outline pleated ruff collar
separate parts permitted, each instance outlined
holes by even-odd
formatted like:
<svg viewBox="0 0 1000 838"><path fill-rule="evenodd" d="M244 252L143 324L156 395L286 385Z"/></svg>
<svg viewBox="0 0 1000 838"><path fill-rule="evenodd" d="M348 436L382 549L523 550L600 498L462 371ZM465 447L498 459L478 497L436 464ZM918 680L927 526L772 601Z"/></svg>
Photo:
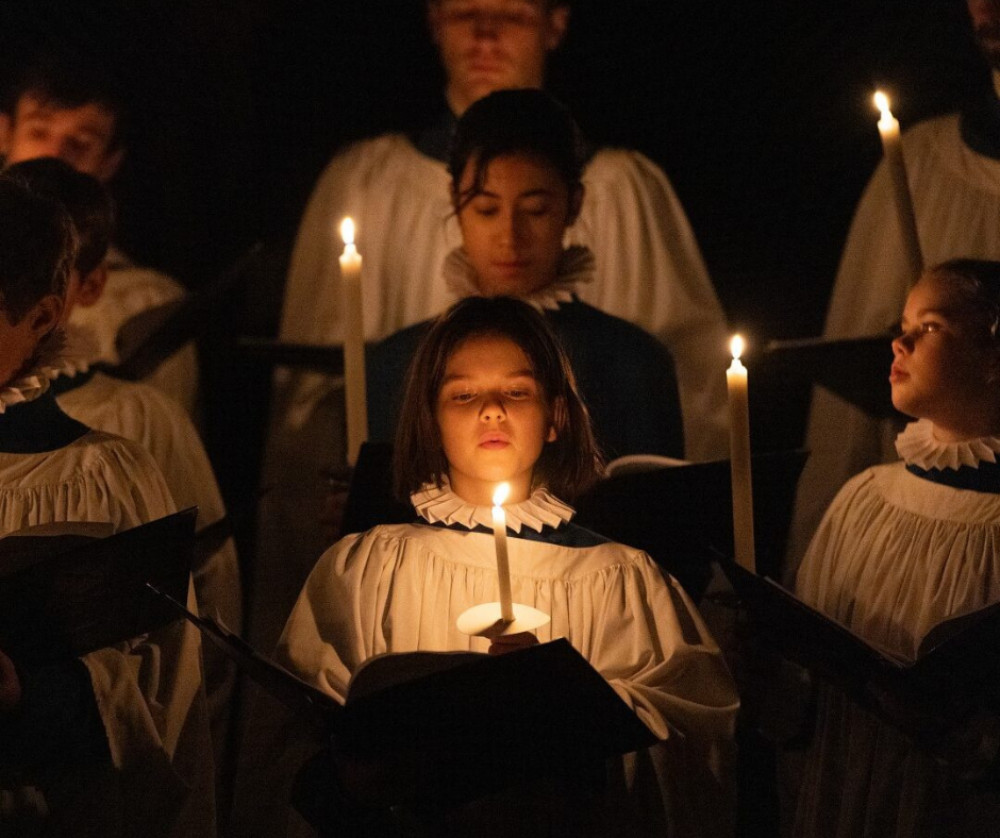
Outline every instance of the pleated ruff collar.
<svg viewBox="0 0 1000 838"><path fill-rule="evenodd" d="M57 329L44 338L38 347L33 361L26 371L5 385L0 386L0 415L12 406L34 401L48 391L52 379L66 373L72 366L65 357L66 336L62 330Z"/></svg>
<svg viewBox="0 0 1000 838"><path fill-rule="evenodd" d="M942 442L934 437L934 424L925 418L909 424L896 438L896 448L908 471L920 477L957 488L990 493L1000 493L1000 463L996 460L1000 450L1000 437L985 437L957 442Z"/></svg>
<svg viewBox="0 0 1000 838"><path fill-rule="evenodd" d="M540 311L558 309L563 302L571 302L576 298L576 286L593 281L596 268L596 262L593 254L587 246L573 245L564 249L559 262L555 280L545 287L522 299ZM477 275L463 246L452 250L444 260L442 271L448 289L459 298L482 296L475 279Z"/></svg>
<svg viewBox="0 0 1000 838"><path fill-rule="evenodd" d="M465 501L452 491L446 479L441 487L429 482L411 496L411 501L418 515L431 524L459 525L471 530L479 526L491 529L493 525L491 507L473 505ZM507 527L519 534L523 527L539 532L545 527L557 528L570 521L575 513L574 509L551 494L544 488L537 488L527 500L516 504L504 505Z"/></svg>

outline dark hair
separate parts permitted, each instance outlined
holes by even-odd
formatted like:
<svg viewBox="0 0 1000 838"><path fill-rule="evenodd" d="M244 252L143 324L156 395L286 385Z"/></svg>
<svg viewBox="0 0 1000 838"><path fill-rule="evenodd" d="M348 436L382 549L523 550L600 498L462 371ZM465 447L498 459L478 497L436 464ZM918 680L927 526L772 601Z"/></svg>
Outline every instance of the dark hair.
<svg viewBox="0 0 1000 838"><path fill-rule="evenodd" d="M946 261L927 270L926 275L947 283L949 288L955 295L964 312L977 324L981 337L986 341L1000 344L1000 261L960 258Z"/></svg>
<svg viewBox="0 0 1000 838"><path fill-rule="evenodd" d="M101 264L107 254L113 234L114 220L113 202L107 191L95 178L77 171L71 166L58 158L38 158L20 162L9 167L6 173L19 179L35 193L59 202L68 211L80 240L74 267L84 277Z"/></svg>
<svg viewBox="0 0 1000 838"><path fill-rule="evenodd" d="M76 250L75 235L70 217L61 205L50 198L34 194L27 185L12 177L4 175L0 177L0 258L0 308L10 323L16 324L47 294L64 296L69 272Z"/></svg>
<svg viewBox="0 0 1000 838"><path fill-rule="evenodd" d="M59 52L44 52L37 55L12 76L12 80L0 93L0 110L14 120L19 102L27 95L37 99L42 103L62 109L72 109L95 103L107 110L114 116L114 128L109 143L109 151L129 144L131 132L124 87L119 79L94 57L82 51L66 49Z"/></svg>
<svg viewBox="0 0 1000 838"><path fill-rule="evenodd" d="M528 304L514 298L502 297L468 297L456 303L435 321L419 346L409 366L400 414L405 420L398 422L394 453L394 484L397 495L403 499L426 483L440 483L448 471L436 415L437 401L449 359L460 345L471 338L487 336L505 337L517 344L527 357L553 419L557 404L565 405L564 422L555 441L546 443L534 470L534 483L546 486L559 497L571 499L591 485L600 474L601 460L592 430L589 415L580 395L567 357L556 335L542 316Z"/></svg>
<svg viewBox="0 0 1000 838"><path fill-rule="evenodd" d="M459 209L482 191L489 164L498 157L514 154L523 154L538 158L555 169L571 193L579 186L585 159L583 145L578 127L567 109L544 91L533 89L496 90L469 107L458 121L453 138L449 159L449 172ZM475 171L471 188L459 193L462 176L470 160L474 160Z"/></svg>

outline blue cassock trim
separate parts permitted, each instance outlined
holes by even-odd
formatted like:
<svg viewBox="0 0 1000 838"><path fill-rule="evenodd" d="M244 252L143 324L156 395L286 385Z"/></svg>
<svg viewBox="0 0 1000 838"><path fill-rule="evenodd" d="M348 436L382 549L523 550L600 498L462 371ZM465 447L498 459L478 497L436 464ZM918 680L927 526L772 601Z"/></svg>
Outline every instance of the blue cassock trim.
<svg viewBox="0 0 1000 838"><path fill-rule="evenodd" d="M539 542L574 548L587 548L610 543L610 539L572 523L565 523L556 528L545 526L540 533L524 526L519 534L508 528L507 532L509 537L522 540ZM458 531L469 531L492 535L492 530L483 526L477 526L471 530L459 524L445 524L441 522L430 524L421 520L420 524Z"/></svg>
<svg viewBox="0 0 1000 838"><path fill-rule="evenodd" d="M74 390L88 383L98 371L96 367L91 367L88 371L75 374L71 376L62 375L50 381L50 390L57 398L66 393Z"/></svg>
<svg viewBox="0 0 1000 838"><path fill-rule="evenodd" d="M72 443L87 433L89 428L66 414L60 409L51 388L33 401L9 406L0 417L0 453L25 454L43 453L60 449Z"/></svg>
<svg viewBox="0 0 1000 838"><path fill-rule="evenodd" d="M913 465L907 465L906 469L917 477L954 488L984 493L1000 494L1000 464L985 462L981 462L977 468L962 466L958 470L950 469L936 469L926 470Z"/></svg>

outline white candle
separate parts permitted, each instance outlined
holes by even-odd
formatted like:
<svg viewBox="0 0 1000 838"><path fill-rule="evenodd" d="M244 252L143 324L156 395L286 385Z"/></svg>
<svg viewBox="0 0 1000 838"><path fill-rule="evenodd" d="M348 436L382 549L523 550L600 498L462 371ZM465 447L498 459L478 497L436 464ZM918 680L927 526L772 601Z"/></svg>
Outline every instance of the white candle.
<svg viewBox="0 0 1000 838"><path fill-rule="evenodd" d="M885 160L889 171L901 233L904 252L908 265L907 269L912 283L916 282L923 270L923 262L911 193L909 188L899 124L890 111L888 97L881 91L877 91L874 96L875 105L880 111L878 127L882 143Z"/></svg>
<svg viewBox="0 0 1000 838"><path fill-rule="evenodd" d="M364 346L364 327L361 282L361 272L362 260L354 244L355 230L353 220L347 216L339 227L344 244L343 254L339 258L345 313L345 328L343 346L347 436L347 462L352 466L356 463L361 445L368 437Z"/></svg>
<svg viewBox="0 0 1000 838"><path fill-rule="evenodd" d="M736 334L730 343L733 360L727 371L727 381L730 423L730 448L734 549L736 562L749 571L755 572L754 526L751 471L751 460L747 370L740 359L744 346L743 338Z"/></svg>
<svg viewBox="0 0 1000 838"><path fill-rule="evenodd" d="M501 619L508 623L514 620L512 601L506 529L506 516L502 505L509 493L510 488L508 483L500 483L493 494L492 516L498 573L501 614Z"/></svg>

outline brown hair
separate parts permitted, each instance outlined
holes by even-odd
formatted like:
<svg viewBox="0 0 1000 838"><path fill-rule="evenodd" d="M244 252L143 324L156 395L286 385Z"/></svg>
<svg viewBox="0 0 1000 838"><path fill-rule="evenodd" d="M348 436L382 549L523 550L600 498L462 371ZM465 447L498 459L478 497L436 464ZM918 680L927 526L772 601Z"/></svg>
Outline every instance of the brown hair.
<svg viewBox="0 0 1000 838"><path fill-rule="evenodd" d="M1000 261L960 258L943 262L927 270L926 275L946 284L955 297L964 314L972 320L984 341L1000 346Z"/></svg>
<svg viewBox="0 0 1000 838"><path fill-rule="evenodd" d="M69 273L75 259L77 242L71 219L65 209L53 199L35 193L17 177L5 175L0 177L0 253L0 313L13 325L19 323L38 302L48 294L65 297Z"/></svg>
<svg viewBox="0 0 1000 838"><path fill-rule="evenodd" d="M534 470L533 484L546 486L556 495L571 500L598 479L602 464L587 410L582 400L567 357L555 333L540 314L529 305L515 298L502 297L470 297L457 302L435 321L420 344L409 366L396 436L393 467L395 492L403 500L426 483L440 484L448 469L436 416L437 400L449 359L461 344L474 337L493 336L506 337L518 345L528 358L558 432L556 440L546 443Z"/></svg>

